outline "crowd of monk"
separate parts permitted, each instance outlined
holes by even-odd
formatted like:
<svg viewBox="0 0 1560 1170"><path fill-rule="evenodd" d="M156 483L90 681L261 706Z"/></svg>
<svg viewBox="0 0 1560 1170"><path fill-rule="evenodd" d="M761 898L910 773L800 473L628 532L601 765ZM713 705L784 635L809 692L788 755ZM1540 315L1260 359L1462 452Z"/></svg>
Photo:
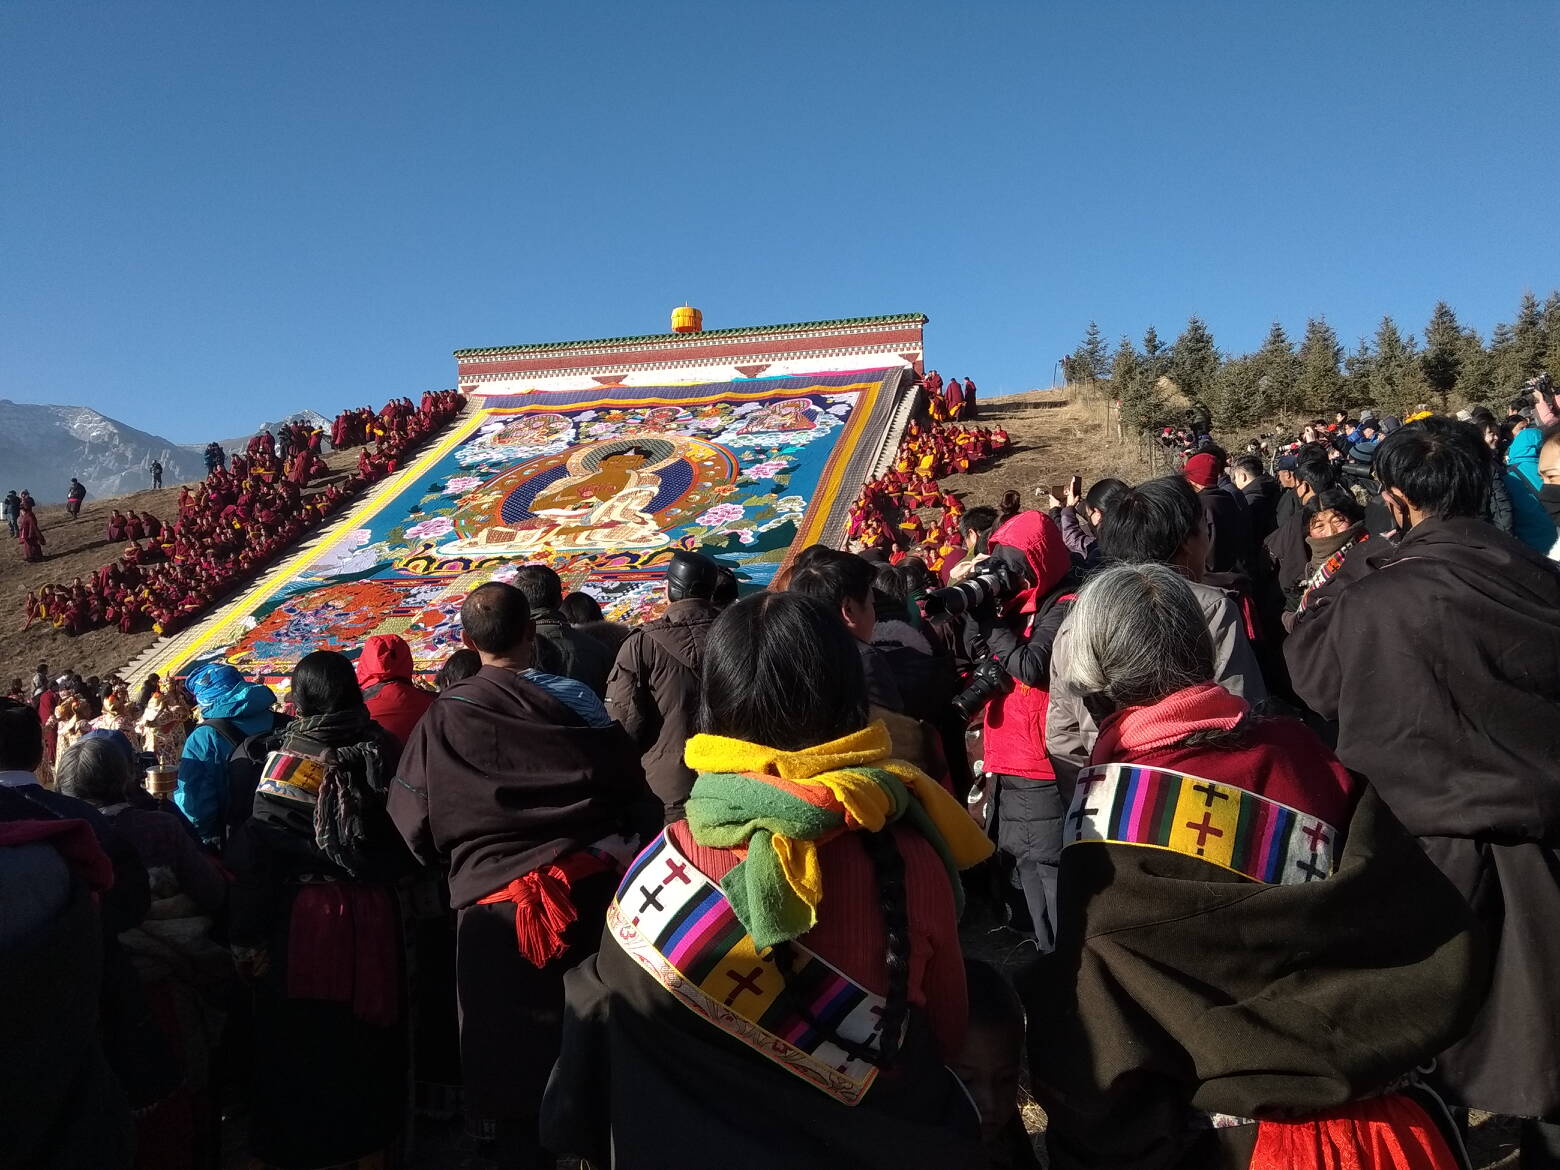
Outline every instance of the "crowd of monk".
<svg viewBox="0 0 1560 1170"><path fill-rule="evenodd" d="M957 377L944 383L938 371L932 369L922 378L922 385L927 397L927 410L932 421L939 423L960 421L977 417L976 386L972 378L966 378L962 384Z"/></svg>
<svg viewBox="0 0 1560 1170"><path fill-rule="evenodd" d="M404 397L390 401L378 413L368 406L341 412L333 422L330 436L332 447L338 451L365 445L381 440L408 424L418 416L432 410L438 395L452 392L424 392L420 408L414 406L409 398Z"/></svg>
<svg viewBox="0 0 1560 1170"><path fill-rule="evenodd" d="M966 472L1008 447L1010 438L1003 428L924 425L911 421L890 470L865 484L849 515L847 533L855 548L882 548L894 565L908 556L918 556L930 571L940 574L963 555L965 543L961 528L965 508L957 496L943 491L938 480L947 475ZM942 509L936 517L925 520L918 510L931 508Z"/></svg>
<svg viewBox="0 0 1560 1170"><path fill-rule="evenodd" d="M146 512L111 512L105 537L111 542L129 541L120 556L89 578L44 586L26 595L24 629L34 621L45 621L70 635L109 625L127 634L149 629L162 636L179 630L236 586L251 578L369 485L398 470L404 457L445 425L465 404L456 390L425 393L420 409L404 398L391 402L375 418L375 447L361 451L356 471L310 494L304 489L328 469L318 452L323 433L302 423L281 426L281 442L268 430L251 439L244 454L219 461L201 485L181 488L177 520L169 524Z"/></svg>

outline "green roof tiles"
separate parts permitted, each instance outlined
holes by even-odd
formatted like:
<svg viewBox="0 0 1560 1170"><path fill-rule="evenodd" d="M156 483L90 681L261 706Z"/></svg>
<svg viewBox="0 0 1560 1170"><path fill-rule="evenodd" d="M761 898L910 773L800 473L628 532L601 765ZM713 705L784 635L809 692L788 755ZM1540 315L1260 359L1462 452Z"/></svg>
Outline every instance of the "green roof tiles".
<svg viewBox="0 0 1560 1170"><path fill-rule="evenodd" d="M502 354L634 345L660 341L671 342L698 339L721 338L814 330L897 324L925 324L928 319L924 314L910 313L796 323L712 330L685 334L675 332L574 341L462 349L454 351L456 359Z"/></svg>

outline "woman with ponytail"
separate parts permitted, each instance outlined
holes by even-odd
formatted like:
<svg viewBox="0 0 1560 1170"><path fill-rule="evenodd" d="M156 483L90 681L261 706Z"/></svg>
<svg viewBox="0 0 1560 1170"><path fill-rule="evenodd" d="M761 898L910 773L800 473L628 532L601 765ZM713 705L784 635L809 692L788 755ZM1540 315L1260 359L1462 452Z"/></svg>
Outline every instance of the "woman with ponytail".
<svg viewBox="0 0 1560 1170"><path fill-rule="evenodd" d="M959 803L917 768L892 756L887 730L868 720L865 682L851 635L825 604L794 593L765 593L740 601L711 627L701 691L700 732L688 742L684 759L697 774L684 822L674 823L640 855L618 888L599 955L570 973L564 1050L543 1111L544 1144L622 1169L743 1167L749 1170L835 1165L953 1170L983 1166L976 1112L944 1064L962 1047L968 1005L957 928L960 869L982 860L992 848Z"/></svg>

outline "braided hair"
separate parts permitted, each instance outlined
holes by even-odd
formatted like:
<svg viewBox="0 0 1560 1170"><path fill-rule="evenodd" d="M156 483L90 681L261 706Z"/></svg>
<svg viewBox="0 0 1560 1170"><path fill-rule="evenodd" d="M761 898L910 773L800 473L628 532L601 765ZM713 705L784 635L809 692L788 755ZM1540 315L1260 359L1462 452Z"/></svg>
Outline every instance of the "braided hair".
<svg viewBox="0 0 1560 1170"><path fill-rule="evenodd" d="M904 861L889 826L878 832L863 833L858 836L874 869L885 926L886 942L887 991L876 1045L859 1043L841 1036L835 1028L818 1020L809 1009L803 996L794 989L790 977L796 965L795 950L790 942L775 944L773 957L791 1007L813 1028L854 1059L865 1061L885 1070L897 1063L909 1008L909 985L911 966L911 942Z"/></svg>

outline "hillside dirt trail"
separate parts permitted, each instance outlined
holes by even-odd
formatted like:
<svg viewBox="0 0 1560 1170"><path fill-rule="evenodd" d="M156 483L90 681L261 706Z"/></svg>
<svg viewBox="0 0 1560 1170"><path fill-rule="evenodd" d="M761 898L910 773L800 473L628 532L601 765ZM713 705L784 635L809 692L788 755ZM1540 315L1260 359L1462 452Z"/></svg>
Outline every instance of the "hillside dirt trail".
<svg viewBox="0 0 1560 1170"><path fill-rule="evenodd" d="M944 488L958 495L967 506L997 506L1006 490L1019 490L1025 508L1043 508L1047 487L1064 485L1070 476L1079 474L1086 489L1098 479L1113 476L1136 482L1169 469L1162 459L1157 465L1144 456L1144 446L1135 438L1117 439L1114 421L1106 425L1103 405L1068 387L979 400L978 425L990 428L1002 427L1010 434L1010 449L976 470L944 480Z"/></svg>

